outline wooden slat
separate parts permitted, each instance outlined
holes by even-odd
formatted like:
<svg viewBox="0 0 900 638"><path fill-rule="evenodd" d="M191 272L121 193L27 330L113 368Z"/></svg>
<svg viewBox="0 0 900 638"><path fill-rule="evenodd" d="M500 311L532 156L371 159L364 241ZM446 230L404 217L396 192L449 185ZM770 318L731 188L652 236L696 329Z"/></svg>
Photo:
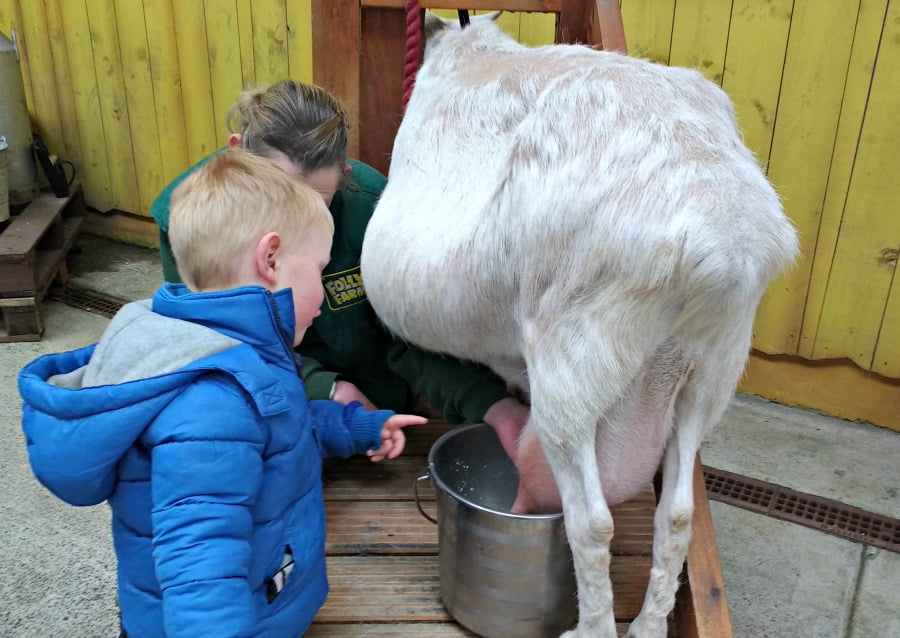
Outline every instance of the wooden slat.
<svg viewBox="0 0 900 638"><path fill-rule="evenodd" d="M306 634L306 638L375 638L379 637L418 638L425 636L432 638L442 638L475 637L476 635L457 624L449 623L424 623L384 624L380 625L359 623L347 624L325 624L315 623ZM619 636L624 636L628 627L628 623L618 623L617 632Z"/></svg>
<svg viewBox="0 0 900 638"><path fill-rule="evenodd" d="M589 13L587 9L587 2L580 0L562 0L557 22L556 43L589 43L588 31L589 27Z"/></svg>
<svg viewBox="0 0 900 638"><path fill-rule="evenodd" d="M694 504L693 531L686 562L687 586L682 586L678 591L675 617L678 630L678 638L732 638L732 630L713 526L699 454L695 461L693 477Z"/></svg>
<svg viewBox="0 0 900 638"><path fill-rule="evenodd" d="M166 185L189 166L185 124L184 103L182 97L182 73L178 60L176 29L170 0L143 0L147 48L150 66L153 72L150 79L152 86L153 108L157 131L162 132L158 136L156 144L160 160L159 183ZM145 215L150 210L142 210ZM151 195L154 199L158 192Z"/></svg>
<svg viewBox="0 0 900 638"><path fill-rule="evenodd" d="M215 114L213 106L210 67L207 50L207 36L203 0L180 0L172 3L173 19L175 27L178 62L181 73L181 88L185 120L185 129L188 163L195 163L218 148Z"/></svg>
<svg viewBox="0 0 900 638"><path fill-rule="evenodd" d="M327 558L329 579L331 590L328 600L316 618L317 622L368 622L385 623L406 621L425 622L444 622L451 620L440 602L439 589L439 569L437 556L410 557L402 556L366 556L346 557L341 556Z"/></svg>
<svg viewBox="0 0 900 638"><path fill-rule="evenodd" d="M341 521L340 536L333 539L329 536L329 543L345 547L362 546L368 543L388 546L394 541L386 535L399 525L397 533L413 546L436 542L431 531L432 525L423 518L414 504L414 485L425 464L425 458L402 457L389 463L373 464L366 459L358 457L328 469L324 472L325 492L329 517ZM611 508L615 525L615 532L611 546L611 553L619 555L650 555L652 551L653 519L655 500L652 486L648 485L635 499ZM426 479L419 484L419 494L424 510L432 516L436 516L435 490ZM412 520L401 520L400 513L409 513ZM418 540L412 537L412 531L423 534Z"/></svg>
<svg viewBox="0 0 900 638"><path fill-rule="evenodd" d="M426 622L441 622L450 620L440 601L439 566L438 556L331 556L327 558L331 594L315 621L332 623L365 622L389 623L405 621ZM612 556L610 570L614 597L613 606L616 619L631 620L636 616L642 605L649 576L651 558L635 556Z"/></svg>
<svg viewBox="0 0 900 638"><path fill-rule="evenodd" d="M63 145L55 151L63 158L72 162L78 169L83 179L84 176L81 168L85 164L81 145L79 139L79 126L74 97L70 88L71 75L65 37L59 3L65 0L45 0L45 30L49 40L55 44L50 50L52 54L55 88Z"/></svg>
<svg viewBox="0 0 900 638"><path fill-rule="evenodd" d="M325 500L330 501L368 501L413 500L416 478L427 473L427 459L423 456L404 454L396 459L373 464L368 458L360 456L344 461L340 461L326 469L323 473ZM424 500L434 500L434 492L427 481L423 481L419 488L420 497Z"/></svg>
<svg viewBox="0 0 900 638"><path fill-rule="evenodd" d="M421 516L413 502L368 501L364 502L328 502L326 524L327 533L326 550L328 555L387 554L412 556L421 555L436 555L438 551L438 539L436 526Z"/></svg>
<svg viewBox="0 0 900 638"><path fill-rule="evenodd" d="M235 0L235 4L239 36L240 66L241 84L243 88L258 86L263 83L257 80L254 47L254 32L253 23L254 17L253 0Z"/></svg>
<svg viewBox="0 0 900 638"><path fill-rule="evenodd" d="M97 87L89 23L84 4L59 0L61 32L64 36L65 56L68 61L69 76L64 90L70 91L73 99L77 123L78 139L77 144L81 148L82 160L79 173L83 181L86 201L91 206L103 212L116 207L109 172L109 160L104 129L102 123L100 99Z"/></svg>
<svg viewBox="0 0 900 638"><path fill-rule="evenodd" d="M379 9L366 9L362 14L362 38L360 44L360 76L366 79L359 88L360 113L377 114L377 117L369 117L364 131L360 131L359 142L359 158L386 176L389 168L390 154L403 111L402 103L405 47L405 14L399 11Z"/></svg>
<svg viewBox="0 0 900 638"><path fill-rule="evenodd" d="M313 82L313 64L312 60L313 52L311 2L287 2L288 44L288 73L290 78L309 83Z"/></svg>
<svg viewBox="0 0 900 638"><path fill-rule="evenodd" d="M402 638L421 638L426 635L430 638L446 638L473 637L477 635L452 622L432 623L377 624L353 623L326 623L316 621L305 635L308 638L375 638L379 637Z"/></svg>
<svg viewBox="0 0 900 638"><path fill-rule="evenodd" d="M648 483L637 496L626 502L610 508L614 523L614 534L610 548L611 553L615 555L648 556L652 554L654 527L653 518L656 506L655 492L652 485Z"/></svg>
<svg viewBox="0 0 900 638"><path fill-rule="evenodd" d="M655 60L665 64L669 61L675 6L675 0L622 0L621 11L629 50L632 56Z"/></svg>
<svg viewBox="0 0 900 638"><path fill-rule="evenodd" d="M141 149L133 145L124 78L123 59L121 55L121 45L116 22L116 12L107 0L83 0L90 27L90 41L93 53L93 69L95 76L95 89L99 97L100 115L107 158L112 204L114 208L129 211L140 211L140 203L134 153ZM90 140L91 144L102 143L98 140Z"/></svg>
<svg viewBox="0 0 900 638"><path fill-rule="evenodd" d="M213 117L215 128L215 142L217 146L224 146L230 133L226 123L228 111L244 88L241 72L241 40L236 3L228 3L205 3L206 34L208 39L208 63L212 92ZM252 28L248 23L245 28Z"/></svg>
<svg viewBox="0 0 900 638"><path fill-rule="evenodd" d="M22 21L22 31L19 35L19 45L26 45L20 51L20 56L28 62L33 101L29 104L31 116L36 128L51 152L62 155L64 151L63 135L58 103L56 98L57 90L53 64L52 47L49 32L46 27L47 19L44 2L19 2Z"/></svg>
<svg viewBox="0 0 900 638"><path fill-rule="evenodd" d="M673 66L679 66L698 69L707 79L721 86L723 78L726 46L729 39L729 24L731 17L731 2L723 2L719 0L678 0L675 10L669 64Z"/></svg>
<svg viewBox="0 0 900 638"><path fill-rule="evenodd" d="M791 20L791 10L794 0L776 0L764 5L755 0L735 0L732 8L724 77L722 86L735 105L736 114L747 145L755 154L765 169L768 162L774 128L784 60Z"/></svg>
<svg viewBox="0 0 900 638"><path fill-rule="evenodd" d="M288 26L285 0L253 0L252 6L253 60L255 72L255 81L257 85L266 85L289 77L288 54Z"/></svg>
<svg viewBox="0 0 900 638"><path fill-rule="evenodd" d="M419 0L420 7L424 9L456 9L483 10L492 11L496 10L530 12L559 12L566 0L463 0ZM360 5L366 8L380 8L405 9L405 0L361 0Z"/></svg>
<svg viewBox="0 0 900 638"><path fill-rule="evenodd" d="M125 0L116 0L115 5L116 26L118 31L124 76L125 99L127 106L131 145L139 152L134 153L134 167L137 180L138 207L127 209L132 212L147 212L153 200L166 184L162 176L160 147L158 140L169 135L167 130L162 136L157 127L156 111L149 51L148 33L143 4Z"/></svg>
<svg viewBox="0 0 900 638"><path fill-rule="evenodd" d="M404 452L405 455L414 456L427 456L432 444L445 433L453 429L453 426L445 421L439 420L432 420L425 425L406 428L404 430L407 439L407 443Z"/></svg>
<svg viewBox="0 0 900 638"><path fill-rule="evenodd" d="M71 197L61 200L48 193L43 193L30 203L22 214L13 218L9 225L0 235L0 262L20 262L30 253L34 250L38 242L47 231L53 220L59 216L63 205L69 201Z"/></svg>
<svg viewBox="0 0 900 638"><path fill-rule="evenodd" d="M348 144L348 155L359 158L360 95L360 29L361 21L359 0L312 0L313 63L313 79L316 84L325 88L341 101L347 111L350 122L350 138Z"/></svg>
<svg viewBox="0 0 900 638"><path fill-rule="evenodd" d="M900 376L900 285L896 276L900 243L900 217L895 208L900 195L900 182L897 178L897 162L885 160L892 155L896 159L900 138L900 123L897 119L900 101L900 2L891 2L888 8L851 181L841 221L841 231L834 255L814 351L817 357L847 356L862 368L895 378Z"/></svg>
<svg viewBox="0 0 900 638"><path fill-rule="evenodd" d="M797 351L812 262L809 256L814 254L841 107L859 3L855 1L837 3L826 13L815 0L795 0L774 131L768 175L799 232L801 254L806 256L774 282L760 306L754 332L755 344L765 352L793 354Z"/></svg>
<svg viewBox="0 0 900 638"><path fill-rule="evenodd" d="M882 30L885 25L886 0L875 0L861 4L854 37L826 193L812 265L807 300L804 311L798 354L808 359L835 358L834 347L848 326L840 326L839 334L825 334L823 342L816 347L818 332L846 204L871 87ZM859 310L854 299L849 306L855 314ZM886 201L879 191L879 200Z"/></svg>
<svg viewBox="0 0 900 638"><path fill-rule="evenodd" d="M555 15L546 13L528 13L521 16L519 39L520 42L528 46L534 47L546 45L554 43L555 33L555 25L556 19Z"/></svg>

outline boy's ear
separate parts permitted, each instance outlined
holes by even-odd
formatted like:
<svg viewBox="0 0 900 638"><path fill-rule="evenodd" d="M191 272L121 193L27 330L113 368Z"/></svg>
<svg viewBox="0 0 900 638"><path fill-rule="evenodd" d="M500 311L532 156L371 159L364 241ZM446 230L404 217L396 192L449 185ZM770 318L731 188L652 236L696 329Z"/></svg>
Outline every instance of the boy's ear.
<svg viewBox="0 0 900 638"><path fill-rule="evenodd" d="M241 147L242 143L242 135L238 133L233 133L229 135L228 143L230 148Z"/></svg>
<svg viewBox="0 0 900 638"><path fill-rule="evenodd" d="M263 236L257 244L254 256L254 264L257 276L264 282L267 287L271 287L275 286L277 279L277 268L280 257L280 252L282 241L280 235L276 232L270 232Z"/></svg>

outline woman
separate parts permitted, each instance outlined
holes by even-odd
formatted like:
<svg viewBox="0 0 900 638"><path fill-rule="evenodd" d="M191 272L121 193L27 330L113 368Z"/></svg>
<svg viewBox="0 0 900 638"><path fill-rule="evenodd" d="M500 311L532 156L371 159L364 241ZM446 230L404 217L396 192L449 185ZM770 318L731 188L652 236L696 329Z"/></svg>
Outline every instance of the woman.
<svg viewBox="0 0 900 638"><path fill-rule="evenodd" d="M367 164L347 158L348 118L341 104L323 88L285 79L268 87L243 92L229 112L229 146L240 146L273 162L288 174L308 184L323 197L334 219L335 228L331 259L322 276L325 298L320 313L296 350L303 356L303 377L310 399L331 399L345 404L358 399L370 410L376 407L406 412L413 410L419 394L450 423L486 422L496 430L507 452L514 460L517 439L528 417L528 409L509 393L504 382L487 368L413 347L387 332L367 301L359 265L364 233L387 179ZM160 252L166 282L180 282L168 238L169 199L173 190L196 166L176 178L151 205L151 213L160 228Z"/></svg>

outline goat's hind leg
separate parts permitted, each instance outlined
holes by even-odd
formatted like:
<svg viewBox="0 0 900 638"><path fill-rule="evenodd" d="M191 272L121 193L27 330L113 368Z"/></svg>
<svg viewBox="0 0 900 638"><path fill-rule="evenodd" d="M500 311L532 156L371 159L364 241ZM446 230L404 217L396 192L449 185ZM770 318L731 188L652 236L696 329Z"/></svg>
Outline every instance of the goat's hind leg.
<svg viewBox="0 0 900 638"><path fill-rule="evenodd" d="M693 474L696 456L703 439L712 427L719 422L730 401L745 364L749 350L753 312L732 318L693 362L685 382L675 400L675 427L664 454L662 489L654 519L653 562L647 591L641 611L629 628L626 638L660 638L666 636L668 615L674 607L679 578L691 539L694 507Z"/></svg>
<svg viewBox="0 0 900 638"><path fill-rule="evenodd" d="M613 313L609 311L610 320L589 319L567 327L558 320L551 330L532 330L528 332L526 356L528 365L531 395L530 424L537 435L561 496L567 536L572 551L579 597L579 622L576 628L564 634L565 638L615 638L617 634L613 615L611 582L609 576L610 553L609 547L613 532L613 520L603 494L597 463L595 443L598 421L624 393L655 344L645 343L645 336L627 328L627 322L616 320ZM591 348L584 348L583 343L591 344Z"/></svg>

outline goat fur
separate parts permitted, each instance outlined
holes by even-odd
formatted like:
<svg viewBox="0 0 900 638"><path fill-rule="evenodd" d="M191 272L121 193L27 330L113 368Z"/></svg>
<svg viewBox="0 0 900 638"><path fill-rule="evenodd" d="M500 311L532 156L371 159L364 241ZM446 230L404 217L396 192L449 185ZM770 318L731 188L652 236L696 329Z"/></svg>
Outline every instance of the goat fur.
<svg viewBox="0 0 900 638"><path fill-rule="evenodd" d="M361 266L369 300L384 323L400 337L427 349L483 363L529 397L532 411L517 452L521 483L515 511L563 511L579 590L579 624L564 635L570 638L616 637L608 570L613 523L608 506L632 498L662 465L662 487L654 521L653 564L644 606L627 633L633 637L663 637L690 539L693 510L692 473L699 444L725 412L749 354L755 310L768 284L797 256L797 235L752 153L743 144L729 98L698 72L574 45L524 48L487 20L462 29L428 15L425 59L395 141L387 185L366 232Z"/></svg>

